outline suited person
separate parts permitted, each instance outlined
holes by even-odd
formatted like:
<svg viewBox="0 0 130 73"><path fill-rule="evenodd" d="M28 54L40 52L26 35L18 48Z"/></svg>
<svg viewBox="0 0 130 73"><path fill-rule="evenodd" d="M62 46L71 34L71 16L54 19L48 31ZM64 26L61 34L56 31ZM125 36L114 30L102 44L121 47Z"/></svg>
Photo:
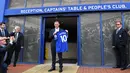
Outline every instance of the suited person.
<svg viewBox="0 0 130 73"><path fill-rule="evenodd" d="M0 73L7 73L7 65L8 64L4 63L4 56L6 55L3 55L3 52L10 50L8 49L12 49L11 46L13 46L14 37L12 36L11 35L9 43L6 42L6 39L8 38L4 37L0 37ZM7 44L7 45L6 46L6 44ZM2 55L1 56L1 54L2 54Z"/></svg>
<svg viewBox="0 0 130 73"><path fill-rule="evenodd" d="M113 32L112 41L112 45L116 55L116 67L113 68L121 68L121 70L125 70L127 66L127 51L126 53L127 49L126 47L127 45L127 40L128 36L126 30L122 28L122 25L120 21L117 21L116 24L117 29Z"/></svg>
<svg viewBox="0 0 130 73"><path fill-rule="evenodd" d="M59 27L60 25L59 21L55 21L54 23L54 27L56 28L52 29L51 30L49 34L49 38L51 39L51 49L52 61L52 65L51 69L48 70L49 72L54 71L56 67L55 68L56 60L56 41L54 39L54 35L55 37L56 33L62 30L64 30ZM62 70L63 66L62 57L62 52L60 52L59 54L58 52L59 62L59 72L60 72L64 71Z"/></svg>
<svg viewBox="0 0 130 73"><path fill-rule="evenodd" d="M6 27L4 22L3 22L1 23L0 24L0 37L9 37L9 34L7 29L5 29Z"/></svg>
<svg viewBox="0 0 130 73"><path fill-rule="evenodd" d="M13 45L13 49L11 49L8 53L7 60L6 58L5 64L6 62L8 66L11 62L11 59L13 55L14 51L15 52L14 63L13 61L13 66L16 67L16 64L18 60L19 55L21 48L23 48L24 41L23 37L24 38L23 34L19 31L21 31L21 28L18 26L15 27L15 32L12 32L10 35L15 37L15 40Z"/></svg>
<svg viewBox="0 0 130 73"><path fill-rule="evenodd" d="M0 25L0 37L4 37L8 38L9 36L8 29L7 31L6 26L4 22L1 22ZM8 42L8 40L5 41Z"/></svg>

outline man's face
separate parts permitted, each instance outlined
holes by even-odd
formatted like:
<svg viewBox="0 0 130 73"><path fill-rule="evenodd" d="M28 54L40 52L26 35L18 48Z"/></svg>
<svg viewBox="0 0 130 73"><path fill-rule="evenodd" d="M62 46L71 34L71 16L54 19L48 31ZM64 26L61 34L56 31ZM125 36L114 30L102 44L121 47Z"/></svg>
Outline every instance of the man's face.
<svg viewBox="0 0 130 73"><path fill-rule="evenodd" d="M5 24L2 24L1 27L3 30L5 28Z"/></svg>
<svg viewBox="0 0 130 73"><path fill-rule="evenodd" d="M54 22L55 29L56 28L58 28L60 24L59 23L57 20L56 22Z"/></svg>
<svg viewBox="0 0 130 73"><path fill-rule="evenodd" d="M16 28L15 30L16 32L20 32L21 29L20 28Z"/></svg>
<svg viewBox="0 0 130 73"><path fill-rule="evenodd" d="M120 22L116 22L116 27L118 28L122 27L122 24Z"/></svg>

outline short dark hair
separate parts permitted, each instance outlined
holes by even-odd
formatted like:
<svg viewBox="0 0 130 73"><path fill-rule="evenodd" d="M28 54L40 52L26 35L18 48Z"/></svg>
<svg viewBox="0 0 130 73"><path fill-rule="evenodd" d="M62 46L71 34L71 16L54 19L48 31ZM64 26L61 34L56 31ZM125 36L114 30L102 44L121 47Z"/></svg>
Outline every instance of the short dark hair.
<svg viewBox="0 0 130 73"><path fill-rule="evenodd" d="M53 22L59 22L59 23L61 22L57 19Z"/></svg>
<svg viewBox="0 0 130 73"><path fill-rule="evenodd" d="M122 22L120 21L116 21L116 23L119 22L122 26Z"/></svg>
<svg viewBox="0 0 130 73"><path fill-rule="evenodd" d="M60 24L62 23L57 19L53 22L58 22Z"/></svg>
<svg viewBox="0 0 130 73"><path fill-rule="evenodd" d="M5 22L1 22L0 25L5 24Z"/></svg>

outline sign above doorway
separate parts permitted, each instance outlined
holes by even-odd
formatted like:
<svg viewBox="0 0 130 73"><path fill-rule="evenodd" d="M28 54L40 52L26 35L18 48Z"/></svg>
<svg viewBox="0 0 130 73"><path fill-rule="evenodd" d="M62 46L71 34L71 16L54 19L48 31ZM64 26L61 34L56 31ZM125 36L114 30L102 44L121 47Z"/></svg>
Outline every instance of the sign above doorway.
<svg viewBox="0 0 130 73"><path fill-rule="evenodd" d="M15 15L30 14L39 14L54 13L58 13L73 12L82 12L97 11L108 11L123 10L130 10L130 3L114 3L110 4L93 4L81 5L77 5L63 6L55 6L45 7L33 8L29 8L15 9L9 9L5 10L5 16L11 15Z"/></svg>

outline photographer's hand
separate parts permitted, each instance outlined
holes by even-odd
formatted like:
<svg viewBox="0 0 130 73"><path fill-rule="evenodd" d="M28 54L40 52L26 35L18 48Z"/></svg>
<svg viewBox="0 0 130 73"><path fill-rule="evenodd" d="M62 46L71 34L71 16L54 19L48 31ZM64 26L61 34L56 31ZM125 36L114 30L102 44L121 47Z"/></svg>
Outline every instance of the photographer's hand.
<svg viewBox="0 0 130 73"><path fill-rule="evenodd" d="M10 44L13 44L14 39L15 40L14 36L11 36L10 39Z"/></svg>

